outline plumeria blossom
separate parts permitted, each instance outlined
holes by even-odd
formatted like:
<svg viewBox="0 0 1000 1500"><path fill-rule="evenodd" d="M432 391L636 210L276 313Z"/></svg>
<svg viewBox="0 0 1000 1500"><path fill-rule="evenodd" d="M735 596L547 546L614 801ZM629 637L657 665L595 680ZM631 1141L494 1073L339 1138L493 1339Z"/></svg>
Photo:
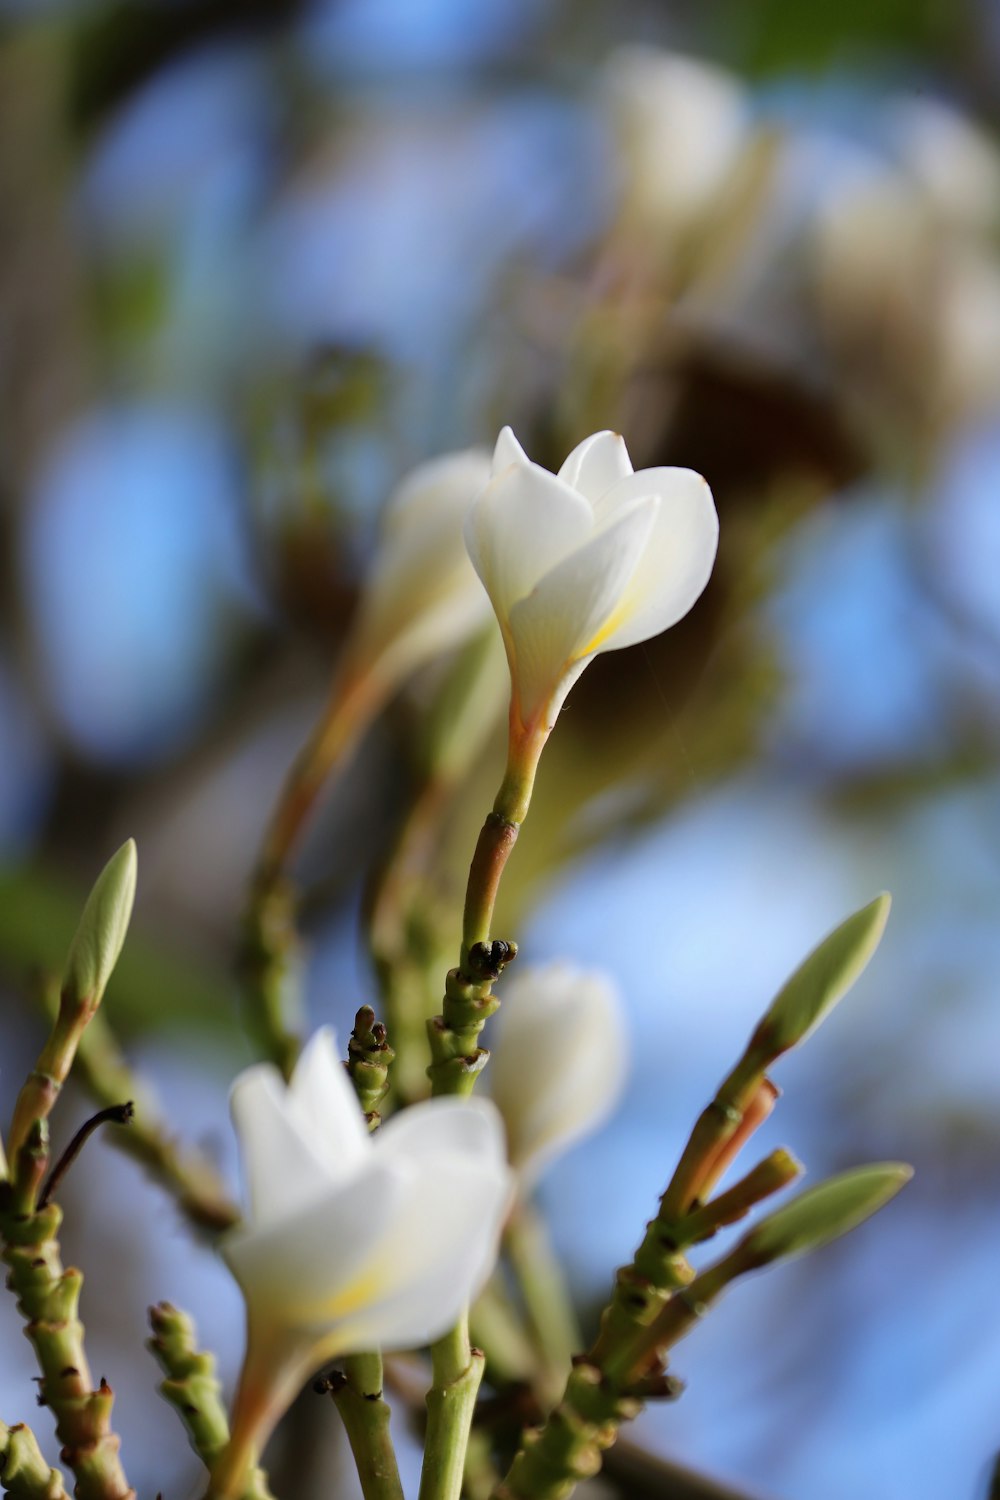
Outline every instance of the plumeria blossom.
<svg viewBox="0 0 1000 1500"><path fill-rule="evenodd" d="M490 478L489 451L473 448L445 455L416 467L396 488L383 512L380 542L347 648L347 658L354 675L373 670L396 684L417 666L466 639L485 624L489 612L463 546L462 525L470 503Z"/></svg>
<svg viewBox="0 0 1000 1500"><path fill-rule="evenodd" d="M313 735L299 756L268 826L257 868L268 880L285 865L324 782L334 767L344 762L383 705L416 670L490 626L488 606L462 543L462 524L470 503L490 477L490 462L486 450L467 449L421 464L396 488L384 511L380 544L336 673L329 701Z"/></svg>
<svg viewBox="0 0 1000 1500"><path fill-rule="evenodd" d="M687 614L708 581L717 550L718 522L709 486L690 469L663 467L634 472L623 438L608 430L593 435L574 448L556 476L529 460L509 427L503 429L495 448L492 479L471 507L464 530L470 557L490 597L503 634L512 679L511 754L540 749L571 687L594 654L636 644L660 633Z"/></svg>
<svg viewBox="0 0 1000 1500"><path fill-rule="evenodd" d="M584 1136L596 1130L611 1113L623 1089L628 1064L625 1013L617 988L608 976L561 962L524 970L505 983L503 1002L496 1021L496 1049L490 1066L491 1094L505 1120L511 1161L524 1188L530 1188L552 1160Z"/></svg>
<svg viewBox="0 0 1000 1500"><path fill-rule="evenodd" d="M698 59L642 45L627 45L613 52L604 68L604 92L618 145L624 179L625 205L649 229L672 237L683 232L715 206L733 177L748 140L750 108L747 92L734 75Z"/></svg>
<svg viewBox="0 0 1000 1500"><path fill-rule="evenodd" d="M243 1292L247 1310L247 1351L234 1413L232 1443L215 1485L235 1484L305 1380L329 1359L364 1350L416 1348L442 1335L490 1273L512 1189L500 1115L488 1100L439 1099L412 1106L371 1136L329 1029L322 1029L307 1044L287 1086L272 1065L253 1066L238 1077L230 1097L248 1196L248 1222L227 1236L222 1251Z"/></svg>

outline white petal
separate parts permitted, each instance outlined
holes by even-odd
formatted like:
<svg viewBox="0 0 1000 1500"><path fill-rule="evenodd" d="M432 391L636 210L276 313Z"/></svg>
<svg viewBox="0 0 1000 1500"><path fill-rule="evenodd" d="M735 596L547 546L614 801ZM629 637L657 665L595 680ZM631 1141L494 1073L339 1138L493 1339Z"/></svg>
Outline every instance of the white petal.
<svg viewBox="0 0 1000 1500"><path fill-rule="evenodd" d="M314 1152L326 1166L331 1184L341 1182L364 1167L372 1148L369 1131L352 1084L338 1053L335 1035L330 1027L322 1027L308 1040L295 1067L288 1089L291 1116Z"/></svg>
<svg viewBox="0 0 1000 1500"><path fill-rule="evenodd" d="M601 647L603 634L614 620L652 532L659 503L655 496L645 496L620 512L612 523L545 574L529 597L516 604L510 615L510 634L513 652L512 673L522 722L528 724L544 706L572 665Z"/></svg>
<svg viewBox="0 0 1000 1500"><path fill-rule="evenodd" d="M680 468L660 468L640 471L620 481L602 502L611 511L641 495L658 494L660 501L656 522L642 558L629 584L622 621L600 645L601 650L618 649L653 637L681 619L693 606L708 582L717 551L718 521L710 489L703 478L692 470Z"/></svg>
<svg viewBox="0 0 1000 1500"><path fill-rule="evenodd" d="M621 479L631 474L633 469L624 440L619 434L605 430L590 436L573 449L559 471L558 477L579 491L594 504Z"/></svg>
<svg viewBox="0 0 1000 1500"><path fill-rule="evenodd" d="M385 539L394 539L404 530L418 535L428 524L435 524L441 517L450 518L459 531L466 509L490 480L490 457L486 449L472 448L435 458L416 466L394 489L382 511L381 532Z"/></svg>
<svg viewBox="0 0 1000 1500"><path fill-rule="evenodd" d="M506 1145L502 1120L496 1108L489 1100L476 1098L464 1099L439 1098L412 1105L392 1117L374 1136L372 1143L376 1153L390 1155L394 1160L409 1159L428 1163L436 1153L466 1155L478 1162L493 1160L503 1162L506 1158Z"/></svg>
<svg viewBox="0 0 1000 1500"><path fill-rule="evenodd" d="M530 1184L544 1165L582 1136L597 1128L611 1111L623 1087L627 1064L624 1009L616 988L606 976L560 963L522 972L507 983L497 1024L496 1044L490 1074L490 1089L508 1124L512 1162Z"/></svg>
<svg viewBox="0 0 1000 1500"><path fill-rule="evenodd" d="M387 1349L415 1348L432 1341L452 1326L464 1306L484 1284L494 1266L501 1227L512 1200L514 1178L504 1162L488 1156L474 1163L467 1156L451 1155L413 1172L407 1208L396 1216L382 1254L372 1257L380 1292L342 1329L346 1345L352 1352L374 1345Z"/></svg>
<svg viewBox="0 0 1000 1500"><path fill-rule="evenodd" d="M347 650L354 662L368 668L375 662L391 667L397 678L463 639L488 617L489 606L464 547L463 524L470 505L489 480L489 460L485 452L470 450L423 466L399 487L387 506L382 539L368 579Z"/></svg>
<svg viewBox="0 0 1000 1500"><path fill-rule="evenodd" d="M623 47L612 55L604 71L630 202L649 228L670 234L682 231L718 199L736 165L747 134L747 92L734 76L696 59L642 45Z"/></svg>
<svg viewBox="0 0 1000 1500"><path fill-rule="evenodd" d="M501 472L479 497L469 513L465 527L465 542L473 564L484 584L503 628L514 604L527 595L541 576L586 541L593 528L593 513L586 499L547 471L534 464L516 464Z"/></svg>
<svg viewBox="0 0 1000 1500"><path fill-rule="evenodd" d="M239 1139L242 1170L248 1196L250 1216L255 1225L267 1225L281 1220L322 1196L329 1189L329 1174L314 1132L304 1130L291 1109L288 1091L276 1068L269 1064L260 1064L245 1071L235 1080L230 1097L230 1108Z"/></svg>
<svg viewBox="0 0 1000 1500"><path fill-rule="evenodd" d="M512 464L517 463L526 464L530 462L527 456L509 425L505 426L499 434L494 450L492 461L492 473L494 477Z"/></svg>
<svg viewBox="0 0 1000 1500"><path fill-rule="evenodd" d="M306 1331L325 1336L381 1290L370 1272L373 1254L379 1254L408 1196L410 1173L389 1163L374 1163L365 1173L308 1206L263 1228L238 1229L225 1237L221 1251L245 1294L252 1323L293 1333Z"/></svg>

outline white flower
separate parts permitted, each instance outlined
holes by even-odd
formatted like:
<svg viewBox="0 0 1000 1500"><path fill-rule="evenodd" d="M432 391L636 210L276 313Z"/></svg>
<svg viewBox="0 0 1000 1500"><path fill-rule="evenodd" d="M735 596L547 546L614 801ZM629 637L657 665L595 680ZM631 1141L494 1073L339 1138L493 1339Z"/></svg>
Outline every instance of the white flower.
<svg viewBox="0 0 1000 1500"><path fill-rule="evenodd" d="M492 602L504 638L512 679L511 740L536 742L549 731L572 684L595 653L641 643L676 623L692 606L708 582L716 551L718 522L710 490L701 476L684 468L658 468L634 472L622 437L605 430L579 443L555 475L528 460L509 427L500 433L494 456L493 479L471 507L464 531L469 553Z"/></svg>
<svg viewBox="0 0 1000 1500"><path fill-rule="evenodd" d="M651 227L670 233L681 232L710 208L731 178L747 140L748 106L746 91L732 74L699 60L647 46L634 45L621 48L611 55L604 71L605 93L618 139L626 175L626 204Z"/></svg>
<svg viewBox="0 0 1000 1500"><path fill-rule="evenodd" d="M463 522L470 504L490 478L490 459L485 449L468 449L434 459L417 467L396 489L384 509L380 542L347 647L347 661L357 675L372 669L395 683L434 656L470 637L488 618L488 610L468 561L462 538Z"/></svg>
<svg viewBox="0 0 1000 1500"><path fill-rule="evenodd" d="M490 1090L506 1125L511 1160L524 1186L530 1187L553 1158L600 1125L611 1112L622 1091L627 1070L626 1019L618 991L608 976L558 962L524 971L505 982L502 1005L495 1023L495 1040L490 1071Z"/></svg>
<svg viewBox="0 0 1000 1500"><path fill-rule="evenodd" d="M888 125L890 140L896 145L900 159L944 223L972 233L988 233L996 227L1000 194L1000 156L992 140L972 119L939 99L915 95L900 98L890 103Z"/></svg>
<svg viewBox="0 0 1000 1500"><path fill-rule="evenodd" d="M259 1446L305 1380L329 1359L368 1349L418 1348L443 1334L490 1274L512 1186L499 1114L488 1100L440 1099L406 1109L371 1136L329 1030L324 1028L308 1042L287 1087L272 1065L253 1066L236 1080L231 1101L249 1199L248 1222L227 1236L222 1251L244 1294L247 1308L248 1348L233 1423L233 1450Z"/></svg>
<svg viewBox="0 0 1000 1500"><path fill-rule="evenodd" d="M934 373L939 400L944 412L951 417L968 416L993 407L1000 396L1000 264L994 254L971 245L958 247L942 270L939 286L940 305L938 315L938 363Z"/></svg>

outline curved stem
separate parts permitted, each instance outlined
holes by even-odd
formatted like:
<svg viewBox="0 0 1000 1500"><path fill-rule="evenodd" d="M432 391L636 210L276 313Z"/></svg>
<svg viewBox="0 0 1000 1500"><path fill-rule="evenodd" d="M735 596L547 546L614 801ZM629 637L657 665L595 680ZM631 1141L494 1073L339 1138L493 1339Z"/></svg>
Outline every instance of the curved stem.
<svg viewBox="0 0 1000 1500"><path fill-rule="evenodd" d="M318 799L333 769L343 763L384 702L386 687L377 672L346 673L337 677L320 719L294 761L270 817L257 861L256 881L266 887L286 870Z"/></svg>
<svg viewBox="0 0 1000 1500"><path fill-rule="evenodd" d="M497 1010L499 1002L492 996L492 986L506 963L516 955L516 945L491 939L491 926L500 880L529 806L538 762L549 731L516 732L512 713L510 745L506 772L491 812L487 815L471 862L464 907L462 947L458 966L447 975L441 1014L427 1024L432 1060L429 1070L433 1095L470 1093L490 1054L478 1045L485 1021Z"/></svg>
<svg viewBox="0 0 1000 1500"><path fill-rule="evenodd" d="M211 1464L209 1484L203 1500L248 1500L252 1494L258 1500L265 1491L253 1488L259 1480L265 1486L267 1478L259 1468L259 1459L275 1426L291 1405L310 1373L313 1358L303 1350L291 1354L280 1340L272 1342L261 1329L256 1331L248 1322L247 1349L231 1414L229 1440Z"/></svg>
<svg viewBox="0 0 1000 1500"><path fill-rule="evenodd" d="M259 853L244 920L240 959L251 1024L263 1051L289 1077L298 1053L300 1042L289 1020L289 975L295 955L295 898L286 872L306 824L335 766L343 763L385 699L388 685L371 669L363 674L339 674L320 720L294 762L270 818Z"/></svg>
<svg viewBox="0 0 1000 1500"><path fill-rule="evenodd" d="M540 1396L550 1405L555 1405L561 1393L574 1356L582 1347L583 1341L561 1268L554 1254L544 1222L531 1204L520 1203L506 1224L503 1242L523 1300L532 1334L541 1356L542 1371Z"/></svg>
<svg viewBox="0 0 1000 1500"><path fill-rule="evenodd" d="M466 978L478 977L468 972L468 954L473 945L488 940L499 883L507 861L529 808L539 761L549 733L536 728L530 731L516 731L512 715L507 766L491 812L487 816L480 834L470 869L464 906L462 972Z"/></svg>

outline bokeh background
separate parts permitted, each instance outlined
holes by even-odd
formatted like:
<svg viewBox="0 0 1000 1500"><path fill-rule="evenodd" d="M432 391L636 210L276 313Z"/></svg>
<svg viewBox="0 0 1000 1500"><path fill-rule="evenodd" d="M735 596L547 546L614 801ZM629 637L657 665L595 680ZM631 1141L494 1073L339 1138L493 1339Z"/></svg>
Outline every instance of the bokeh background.
<svg viewBox="0 0 1000 1500"><path fill-rule="evenodd" d="M553 739L505 894L504 921L533 959L568 955L616 974L630 1006L635 1056L627 1103L603 1133L552 1170L543 1197L582 1306L595 1306L652 1209L684 1134L777 984L820 934L883 887L896 897L884 948L848 1003L777 1075L786 1096L763 1138L804 1156L813 1176L873 1157L912 1160L916 1181L882 1218L821 1256L740 1286L676 1356L688 1394L637 1424L641 1443L774 1500L978 1496L1000 1441L1000 178L1000 12L991 0L724 0L708 5L631 0L188 0L184 3L6 1L0 8L0 1084L7 1109L39 1038L37 972L58 960L90 878L123 836L138 836L142 879L134 932L107 1011L156 1083L170 1120L233 1169L225 1082L248 1057L231 963L247 871L282 774L320 707L391 485L419 458L491 439L509 421L534 457L555 467L580 436L607 425L625 433L636 466L675 461L706 473L723 517L720 563L703 603L669 636L590 667ZM240 1304L225 1275L133 1165L96 1143L68 1191L67 1254L88 1272L83 1307L96 1367L114 1384L131 1477L143 1493L188 1494L196 1471L142 1345L146 1304L166 1296L191 1309L231 1379L241 1345ZM310 1018L344 1023L373 986L359 921L367 872L387 845L403 796L419 680L381 720L315 826L299 870L307 889L305 979ZM454 895L501 757L500 724L461 797L438 877ZM0 1312L2 1418L33 1420L31 1354L8 1304ZM66 1138L89 1106L72 1094L57 1123Z"/></svg>

